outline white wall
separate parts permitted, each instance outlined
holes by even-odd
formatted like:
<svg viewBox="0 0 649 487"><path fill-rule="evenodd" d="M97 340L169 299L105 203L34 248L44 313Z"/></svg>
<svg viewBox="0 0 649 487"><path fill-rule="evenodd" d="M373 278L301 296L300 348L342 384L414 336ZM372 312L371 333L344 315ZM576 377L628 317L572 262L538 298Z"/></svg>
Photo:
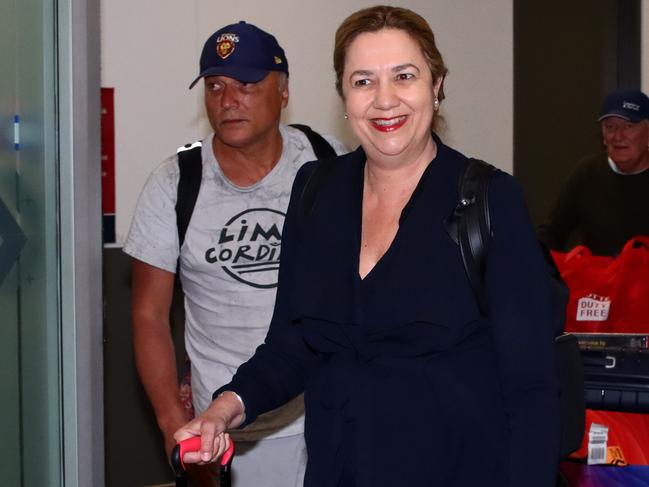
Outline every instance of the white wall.
<svg viewBox="0 0 649 487"><path fill-rule="evenodd" d="M356 144L342 117L342 107L335 91L332 63L333 37L336 28L345 17L354 11L378 3L374 1L351 0L323 2L319 0L242 0L231 2L208 0L107 0L102 2L102 86L115 88L116 154L116 230L118 243L125 238L140 189L153 168L182 144L203 137L209 130L202 108L202 84L190 91L186 88L198 72L198 61L203 42L217 28L244 19L274 34L286 52L290 69L290 102L284 116L285 121L306 123L320 131L336 135L352 146ZM486 159L511 173L513 152L513 23L512 0L492 0L485 2L470 0L412 0L394 3L415 10L429 21L450 72L445 85L447 97L441 108L449 125L444 140L466 153Z"/></svg>

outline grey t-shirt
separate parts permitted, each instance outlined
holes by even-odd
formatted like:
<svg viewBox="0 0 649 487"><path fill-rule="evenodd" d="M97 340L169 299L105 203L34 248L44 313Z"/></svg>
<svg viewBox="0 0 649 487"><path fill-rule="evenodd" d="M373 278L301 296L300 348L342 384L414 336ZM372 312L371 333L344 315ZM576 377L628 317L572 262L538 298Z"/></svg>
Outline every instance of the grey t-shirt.
<svg viewBox="0 0 649 487"><path fill-rule="evenodd" d="M203 141L202 154L203 162L201 187L181 252L180 277L185 295L186 326L185 331L186 348L192 363L192 391L195 410L198 415L210 405L212 392L229 381L239 365L252 356L257 346L264 341L272 315L277 285L282 228L294 178L301 165L316 158L304 133L281 124L280 129L283 140L283 150L280 160L269 174L252 186L242 188L233 184L223 174L212 151L212 135ZM179 172L176 155L166 160L153 172L140 195L124 251L136 259L165 270L175 273L178 254L178 240L175 210ZM264 437L281 437L303 432L303 403L300 397L285 406L262 416L234 437L244 440L254 440ZM326 137L338 154L346 152L345 147L335 139Z"/></svg>

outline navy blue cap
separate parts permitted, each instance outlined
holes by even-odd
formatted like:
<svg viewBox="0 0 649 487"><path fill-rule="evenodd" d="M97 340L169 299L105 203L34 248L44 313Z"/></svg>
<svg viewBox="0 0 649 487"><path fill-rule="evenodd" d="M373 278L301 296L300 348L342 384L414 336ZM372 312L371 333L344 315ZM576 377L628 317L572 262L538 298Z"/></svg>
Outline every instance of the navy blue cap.
<svg viewBox="0 0 649 487"><path fill-rule="evenodd" d="M288 64L283 50L279 45L275 37L252 24L241 21L239 23L229 25L220 29L210 36L204 45L200 60L200 74L190 85L190 90L202 77L217 75L228 76L243 82L254 83L262 80L272 71L285 72L288 76Z"/></svg>
<svg viewBox="0 0 649 487"><path fill-rule="evenodd" d="M636 123L649 118L649 98L645 94L638 90L616 90L612 92L605 98L600 116L597 121L610 117L619 117L634 123Z"/></svg>

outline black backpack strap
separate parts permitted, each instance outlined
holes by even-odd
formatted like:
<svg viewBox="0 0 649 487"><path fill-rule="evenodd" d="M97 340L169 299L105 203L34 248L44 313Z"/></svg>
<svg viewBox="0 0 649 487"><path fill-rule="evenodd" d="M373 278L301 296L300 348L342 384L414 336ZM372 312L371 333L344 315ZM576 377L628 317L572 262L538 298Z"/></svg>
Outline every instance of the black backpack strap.
<svg viewBox="0 0 649 487"><path fill-rule="evenodd" d="M312 146L315 154L319 161L305 184L300 198L304 209L304 216L307 216L312 212L319 189L332 171L335 166L334 160L337 155L332 146L319 134L306 125L298 124L289 125L301 131L305 134Z"/></svg>
<svg viewBox="0 0 649 487"><path fill-rule="evenodd" d="M193 144L188 144L178 149L178 160L180 175L178 184L177 201L175 206L177 227L179 242L179 250L184 242L186 233L196 202L200 188L202 176L202 145L199 141Z"/></svg>
<svg viewBox="0 0 649 487"><path fill-rule="evenodd" d="M458 181L458 188L459 202L447 224L447 230L455 242L459 245L464 267L482 313L486 315L488 310L484 286L484 279L487 249L491 235L491 230L488 200L488 189L491 176L496 171L495 167L483 161L476 159L470 159L468 165Z"/></svg>
<svg viewBox="0 0 649 487"><path fill-rule="evenodd" d="M291 124L290 126L303 132L309 140L317 159L322 159L336 157L336 153L334 149L324 137L306 125L300 124Z"/></svg>

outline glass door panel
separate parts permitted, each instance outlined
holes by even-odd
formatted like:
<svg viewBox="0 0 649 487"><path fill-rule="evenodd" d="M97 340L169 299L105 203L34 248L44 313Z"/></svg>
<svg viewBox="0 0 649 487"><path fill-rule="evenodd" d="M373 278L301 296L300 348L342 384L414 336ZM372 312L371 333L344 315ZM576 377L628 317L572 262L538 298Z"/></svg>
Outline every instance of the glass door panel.
<svg viewBox="0 0 649 487"><path fill-rule="evenodd" d="M11 0L2 2L0 11L0 63L3 75L0 79L0 377L0 453L3 485L33 487L62 485L60 320L58 208L58 155L55 141L56 127L55 101L57 97L55 79L54 3L37 0Z"/></svg>

